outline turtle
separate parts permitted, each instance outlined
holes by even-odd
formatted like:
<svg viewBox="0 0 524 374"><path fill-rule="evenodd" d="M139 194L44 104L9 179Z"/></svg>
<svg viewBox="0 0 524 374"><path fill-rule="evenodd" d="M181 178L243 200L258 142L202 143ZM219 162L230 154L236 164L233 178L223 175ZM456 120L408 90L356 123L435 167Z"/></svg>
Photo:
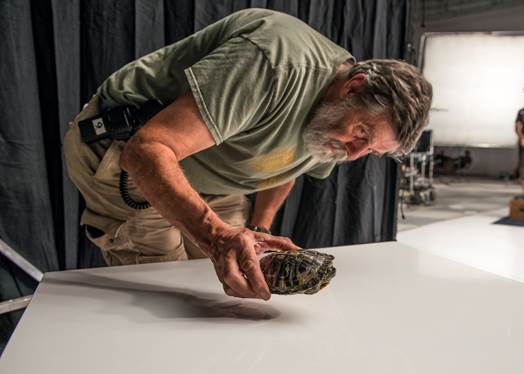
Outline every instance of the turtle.
<svg viewBox="0 0 524 374"><path fill-rule="evenodd" d="M335 276L336 270L333 264L334 256L324 253L312 250L302 250L298 252L273 252L261 258L260 261L261 268L271 293L283 295L300 294L314 294L329 284L330 280Z"/></svg>

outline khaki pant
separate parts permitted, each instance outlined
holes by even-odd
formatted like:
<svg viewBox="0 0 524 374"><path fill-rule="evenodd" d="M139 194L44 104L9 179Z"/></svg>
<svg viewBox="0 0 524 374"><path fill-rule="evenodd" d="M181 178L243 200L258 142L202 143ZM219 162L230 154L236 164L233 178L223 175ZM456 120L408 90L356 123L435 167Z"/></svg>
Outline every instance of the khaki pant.
<svg viewBox="0 0 524 374"><path fill-rule="evenodd" d="M77 121L96 115L98 111L98 100L95 95L70 124L64 140L64 155L69 176L84 197L86 204L80 223L94 227L105 232L102 236L94 238L88 234L88 238L101 249L108 266L182 260L205 257L204 253L175 227L166 220L153 208L138 210L128 207L121 198L118 187L120 174L119 159L125 142L106 139L88 145L82 142ZM250 214L250 203L244 195L201 195L211 208L226 222L236 227L244 226ZM132 198L137 201L144 201L144 198L130 177L129 182L129 191Z"/></svg>

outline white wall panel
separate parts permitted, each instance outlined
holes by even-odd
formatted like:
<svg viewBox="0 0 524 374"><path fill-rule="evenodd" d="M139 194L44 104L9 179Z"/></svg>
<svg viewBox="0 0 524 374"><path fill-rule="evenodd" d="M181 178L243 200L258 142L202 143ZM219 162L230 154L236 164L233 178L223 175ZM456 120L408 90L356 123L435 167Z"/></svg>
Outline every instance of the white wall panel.
<svg viewBox="0 0 524 374"><path fill-rule="evenodd" d="M434 131L435 145L490 147L515 147L516 139L513 125L517 110L524 106L524 35L514 35L498 33L430 33L425 36L422 67L424 75L434 86L434 99L430 119L430 126Z"/></svg>

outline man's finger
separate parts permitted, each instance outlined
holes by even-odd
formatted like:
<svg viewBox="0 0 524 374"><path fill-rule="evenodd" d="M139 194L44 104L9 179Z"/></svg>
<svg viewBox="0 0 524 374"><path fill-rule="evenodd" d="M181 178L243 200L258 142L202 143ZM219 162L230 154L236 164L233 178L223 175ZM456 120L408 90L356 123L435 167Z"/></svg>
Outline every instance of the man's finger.
<svg viewBox="0 0 524 374"><path fill-rule="evenodd" d="M240 266L241 270L246 276L249 283L251 287L262 299L267 300L271 297L270 291L266 281L263 275L260 267L260 263L258 257L254 253L250 252L243 252L239 259Z"/></svg>
<svg viewBox="0 0 524 374"><path fill-rule="evenodd" d="M223 284L223 288L226 295L231 296L236 296L236 294L234 292L230 287L225 284Z"/></svg>
<svg viewBox="0 0 524 374"><path fill-rule="evenodd" d="M256 242L254 245L255 251L257 255L262 254L269 251L270 252L279 252L283 251L281 249L267 246L264 242Z"/></svg>
<svg viewBox="0 0 524 374"><path fill-rule="evenodd" d="M225 294L229 296L243 298L243 296L236 293L235 291L225 284L223 284L223 287Z"/></svg>
<svg viewBox="0 0 524 374"><path fill-rule="evenodd" d="M223 279L224 284L230 288L234 292L236 297L257 298L261 297L252 289L247 280L243 275L241 271L237 262L236 256L229 256L225 260L224 268Z"/></svg>
<svg viewBox="0 0 524 374"><path fill-rule="evenodd" d="M255 238L258 242L257 244L264 249L280 249L284 251L298 251L302 248L292 242L289 238L285 237L278 236L274 236L262 233L256 233Z"/></svg>

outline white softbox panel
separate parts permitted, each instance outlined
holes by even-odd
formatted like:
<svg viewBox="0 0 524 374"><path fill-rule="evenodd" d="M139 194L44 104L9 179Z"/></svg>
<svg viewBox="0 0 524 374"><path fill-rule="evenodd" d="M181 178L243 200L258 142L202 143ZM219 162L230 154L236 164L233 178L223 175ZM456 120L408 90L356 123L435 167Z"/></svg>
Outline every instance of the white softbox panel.
<svg viewBox="0 0 524 374"><path fill-rule="evenodd" d="M421 65L424 76L433 84L434 96L429 125L433 129L435 145L453 146L494 147L500 148L515 147L517 140L514 131L514 124L517 111L524 106L524 35L501 33L429 33L424 35L421 50L423 58Z"/></svg>

